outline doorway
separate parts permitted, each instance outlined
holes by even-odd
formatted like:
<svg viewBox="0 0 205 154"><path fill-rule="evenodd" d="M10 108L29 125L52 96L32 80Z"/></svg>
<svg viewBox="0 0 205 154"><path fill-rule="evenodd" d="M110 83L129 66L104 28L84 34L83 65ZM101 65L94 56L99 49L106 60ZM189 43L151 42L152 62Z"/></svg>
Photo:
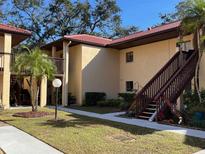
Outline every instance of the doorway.
<svg viewBox="0 0 205 154"><path fill-rule="evenodd" d="M19 77L15 75L11 75L10 90L10 106L14 106L12 107L19 106L30 106L31 104L31 102L29 90L30 86L29 83L30 85L28 78L24 77L25 76Z"/></svg>

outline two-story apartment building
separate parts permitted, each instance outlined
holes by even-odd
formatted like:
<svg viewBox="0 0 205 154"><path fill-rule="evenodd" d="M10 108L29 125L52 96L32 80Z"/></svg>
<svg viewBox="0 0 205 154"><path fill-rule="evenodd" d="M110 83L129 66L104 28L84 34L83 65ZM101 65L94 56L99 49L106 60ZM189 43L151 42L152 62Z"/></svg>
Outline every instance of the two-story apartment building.
<svg viewBox="0 0 205 154"><path fill-rule="evenodd" d="M62 92L63 96L62 104L67 105L67 93L70 92L77 98L77 103L82 104L85 92L105 92L108 98L116 98L119 92L127 92L133 89L140 89L145 86L148 81L173 57L179 49L176 46L179 34L180 21L171 23L151 28L145 31L141 31L123 38L113 40L85 34L75 35L67 35L56 41L50 43L42 47L50 56L57 58L64 58L64 71L62 75L63 83L63 88ZM193 40L192 35L187 35L184 39L183 49L186 50L193 49ZM204 56L200 71L201 88L205 88L205 59Z"/></svg>
<svg viewBox="0 0 205 154"><path fill-rule="evenodd" d="M193 70L189 71L188 67L195 65L194 60L194 55L186 61L180 59L179 49L176 46L179 35L180 22L175 22L166 24L135 33L126 37L112 40L110 39L84 34L76 35L67 35L42 47L43 50L52 58L58 69L56 76L63 81L62 90L62 105L67 105L68 99L68 93L72 93L77 99L77 104L82 104L86 92L105 92L108 98L117 98L118 93L123 92L128 92L134 89L141 90L142 96L154 100L156 98L160 99L165 96L171 98L172 93L174 98L179 97L186 85L190 85L193 78ZM4 25L0 25L0 50L1 48L0 69L1 73L0 80L1 103L5 108L9 108L12 103L12 96L22 103L28 104L26 92L29 83L27 82L26 77L21 80L20 85L16 80L15 74L11 70L10 66L12 54L12 47L13 47L31 35L31 32L10 26ZM44 106L48 103L52 103L54 96L54 89L50 81L44 78L41 85L40 94L40 106ZM193 35L186 35L182 46L185 51L193 49ZM200 88L205 88L205 59L203 56L200 72ZM148 105L145 98L140 105L144 108L143 104ZM19 96L19 89L21 92Z"/></svg>

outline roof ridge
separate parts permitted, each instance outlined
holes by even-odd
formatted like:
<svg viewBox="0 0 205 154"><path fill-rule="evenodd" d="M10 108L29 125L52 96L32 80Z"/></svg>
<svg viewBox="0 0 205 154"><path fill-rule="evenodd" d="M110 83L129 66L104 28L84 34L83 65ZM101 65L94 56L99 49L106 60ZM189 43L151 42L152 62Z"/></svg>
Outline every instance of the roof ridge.
<svg viewBox="0 0 205 154"><path fill-rule="evenodd" d="M70 37L75 36L84 36L95 37L101 39L103 39L111 41L113 40L111 39L100 36L93 35L89 34L72 34L70 35L64 35L64 37L68 37L72 36Z"/></svg>
<svg viewBox="0 0 205 154"><path fill-rule="evenodd" d="M164 26L175 23L180 22L182 22L180 20L176 20L176 21L169 22L167 23L163 23L160 25L153 26L151 27L152 29Z"/></svg>
<svg viewBox="0 0 205 154"><path fill-rule="evenodd" d="M118 39L122 39L133 36L134 35L145 32L149 31L154 29L157 28L171 24L176 23L181 21L179 19L178 21L174 21L160 25L152 27L151 28L150 30L147 29L145 30L138 31L132 34L128 35L127 36L114 39L112 41L117 41ZM148 26L148 28L149 28L149 27ZM111 43L112 43L113 42L111 42Z"/></svg>

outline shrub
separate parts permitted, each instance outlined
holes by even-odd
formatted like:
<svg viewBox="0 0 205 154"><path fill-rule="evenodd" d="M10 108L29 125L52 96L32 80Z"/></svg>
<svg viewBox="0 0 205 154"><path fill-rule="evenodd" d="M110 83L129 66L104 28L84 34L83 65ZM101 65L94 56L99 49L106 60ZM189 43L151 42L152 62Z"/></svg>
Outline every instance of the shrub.
<svg viewBox="0 0 205 154"><path fill-rule="evenodd" d="M205 114L205 104L199 104L195 106L190 109L189 108L189 113L194 114L196 112L204 112Z"/></svg>
<svg viewBox="0 0 205 154"><path fill-rule="evenodd" d="M131 105L133 102L135 98L134 99L135 93L119 93L118 96L123 99L122 103L120 105L121 110L128 110Z"/></svg>
<svg viewBox="0 0 205 154"><path fill-rule="evenodd" d="M123 99L123 100L127 102L131 102L135 100L134 99L135 93L119 93L118 96Z"/></svg>
<svg viewBox="0 0 205 154"><path fill-rule="evenodd" d="M97 102L103 100L105 100L106 96L106 94L101 92L86 92L85 95L85 105L88 106L92 106L97 105Z"/></svg>
<svg viewBox="0 0 205 154"><path fill-rule="evenodd" d="M73 93L68 93L68 106L71 104L75 104L76 102L76 97L71 94Z"/></svg>
<svg viewBox="0 0 205 154"><path fill-rule="evenodd" d="M133 102L129 102L123 101L120 105L120 109L122 110L126 110L127 111L131 105L132 103Z"/></svg>
<svg viewBox="0 0 205 154"><path fill-rule="evenodd" d="M191 91L184 93L183 97L184 99L184 105L186 105L186 111L188 111L190 113L196 112L196 110L205 110L205 90L202 90L201 92L202 102L200 105L198 95L196 92L192 91Z"/></svg>
<svg viewBox="0 0 205 154"><path fill-rule="evenodd" d="M109 99L105 100L99 101L97 103L98 106L105 107L119 107L120 105L123 101L124 100L116 99Z"/></svg>

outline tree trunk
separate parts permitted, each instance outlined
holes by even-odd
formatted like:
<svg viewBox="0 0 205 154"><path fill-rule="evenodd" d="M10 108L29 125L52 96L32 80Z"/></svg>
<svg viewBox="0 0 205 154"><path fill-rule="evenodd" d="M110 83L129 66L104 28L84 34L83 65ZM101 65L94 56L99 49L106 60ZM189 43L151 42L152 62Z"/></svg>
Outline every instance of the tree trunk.
<svg viewBox="0 0 205 154"><path fill-rule="evenodd" d="M38 103L39 99L38 101L39 96L38 98L39 94L40 88L41 87L37 86L36 96L35 101L35 111L39 110L38 109Z"/></svg>
<svg viewBox="0 0 205 154"><path fill-rule="evenodd" d="M196 33L197 37L197 43L198 49L197 47L198 53L198 57L199 55L195 70L195 78L194 79L196 91L198 95L200 104L202 101L200 91L199 82L198 78L199 80L199 68L202 56L201 51L200 36L200 32L198 29Z"/></svg>
<svg viewBox="0 0 205 154"><path fill-rule="evenodd" d="M30 96L31 102L32 110L34 113L35 110L33 98L33 78L34 77L30 76Z"/></svg>
<svg viewBox="0 0 205 154"><path fill-rule="evenodd" d="M41 84L41 79L37 79L36 84L37 82L37 88L35 100L35 109L37 112L38 107L39 97L40 88Z"/></svg>

